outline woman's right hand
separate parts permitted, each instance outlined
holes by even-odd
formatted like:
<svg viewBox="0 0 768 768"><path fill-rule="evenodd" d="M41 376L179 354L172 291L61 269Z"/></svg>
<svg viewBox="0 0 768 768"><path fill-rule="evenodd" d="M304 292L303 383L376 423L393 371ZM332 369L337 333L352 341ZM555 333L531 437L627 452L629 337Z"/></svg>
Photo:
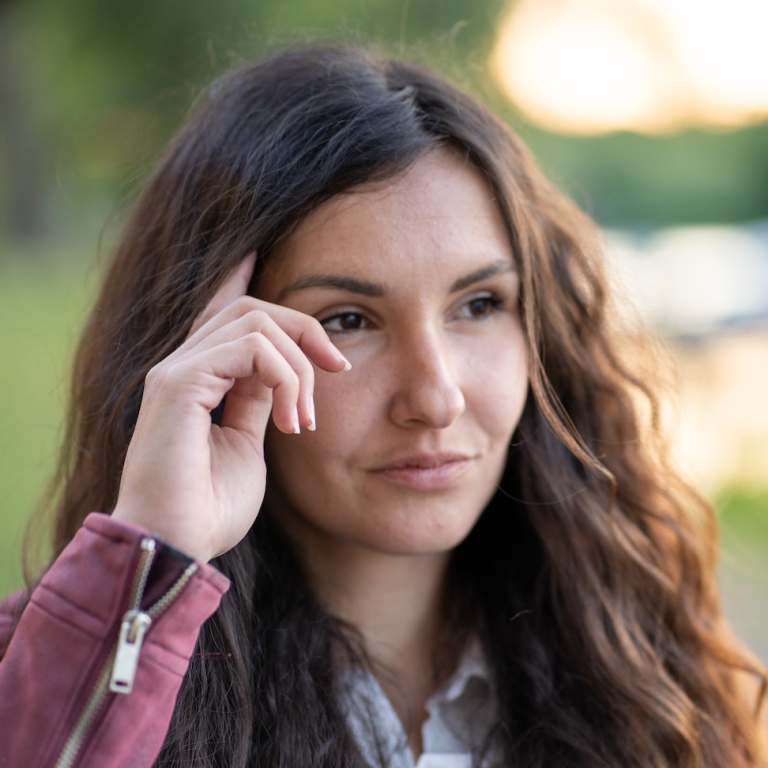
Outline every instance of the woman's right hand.
<svg viewBox="0 0 768 768"><path fill-rule="evenodd" d="M264 436L270 413L277 428L286 433L295 433L302 427L314 429L313 364L326 371L339 372L348 365L316 320L304 314L245 295L253 269L254 257L248 258L235 270L195 322L189 336L179 348L149 371L136 426L126 457L114 517L142 525L178 549L204 561L230 550L244 537L258 514L265 488ZM221 426L212 423L210 413L226 397Z"/></svg>

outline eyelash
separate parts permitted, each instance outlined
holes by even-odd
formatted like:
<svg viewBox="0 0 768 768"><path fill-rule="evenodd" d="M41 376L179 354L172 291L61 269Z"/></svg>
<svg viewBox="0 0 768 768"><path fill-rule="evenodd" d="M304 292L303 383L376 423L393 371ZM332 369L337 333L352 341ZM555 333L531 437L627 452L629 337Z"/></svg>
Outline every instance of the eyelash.
<svg viewBox="0 0 768 768"><path fill-rule="evenodd" d="M319 321L328 334L352 332L360 330L364 330L364 328L359 326L357 327L335 328L331 328L330 324L335 321L341 322L343 319L356 318L357 322L369 323L368 319L360 312L349 310L336 313Z"/></svg>
<svg viewBox="0 0 768 768"><path fill-rule="evenodd" d="M475 296L465 301L459 305L453 315L456 316L463 310L468 310L470 316L465 319L483 320L503 309L504 303L502 299L493 294L487 294L485 295ZM471 307L476 304L482 304L483 309L482 314L477 315L473 313Z"/></svg>
<svg viewBox="0 0 768 768"><path fill-rule="evenodd" d="M461 303L451 314L451 319L484 320L504 308L504 300L493 294L475 296ZM329 334L347 333L365 330L371 321L361 312L350 310L336 313L320 320L321 324ZM478 315L473 312L472 305L481 304L481 311ZM340 324L352 320L346 327L332 327L333 324ZM466 310L466 314L462 313Z"/></svg>

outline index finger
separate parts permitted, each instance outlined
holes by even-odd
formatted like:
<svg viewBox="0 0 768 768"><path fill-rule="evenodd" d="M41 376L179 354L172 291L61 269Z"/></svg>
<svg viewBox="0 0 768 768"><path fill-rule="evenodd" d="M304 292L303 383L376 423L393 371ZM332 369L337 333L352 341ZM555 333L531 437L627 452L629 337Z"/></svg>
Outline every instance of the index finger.
<svg viewBox="0 0 768 768"><path fill-rule="evenodd" d="M187 337L190 337L209 320L230 304L246 294L252 276L257 253L253 252L246 257L230 274L200 315L197 316L192 325Z"/></svg>

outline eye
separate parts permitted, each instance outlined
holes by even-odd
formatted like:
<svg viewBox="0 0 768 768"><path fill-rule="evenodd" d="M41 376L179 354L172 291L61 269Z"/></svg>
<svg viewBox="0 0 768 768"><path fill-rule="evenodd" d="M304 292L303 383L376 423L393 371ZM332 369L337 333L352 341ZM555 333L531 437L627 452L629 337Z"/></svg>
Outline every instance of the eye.
<svg viewBox="0 0 768 768"><path fill-rule="evenodd" d="M320 323L328 333L340 333L352 331L362 330L368 327L369 323L365 316L358 312L344 311L330 316L321 320Z"/></svg>
<svg viewBox="0 0 768 768"><path fill-rule="evenodd" d="M462 319L483 319L496 313L502 306L502 302L498 297L491 295L482 295L473 298L458 307L455 314L456 317Z"/></svg>

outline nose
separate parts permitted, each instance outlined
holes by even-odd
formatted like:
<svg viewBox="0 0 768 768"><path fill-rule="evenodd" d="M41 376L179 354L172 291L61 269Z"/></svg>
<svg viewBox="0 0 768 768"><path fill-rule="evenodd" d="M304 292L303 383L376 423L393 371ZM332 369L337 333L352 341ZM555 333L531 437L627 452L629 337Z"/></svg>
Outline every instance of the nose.
<svg viewBox="0 0 768 768"><path fill-rule="evenodd" d="M393 422L404 427L426 426L432 429L444 429L454 423L465 410L465 399L458 377L457 360L448 341L439 332L429 329L414 333L412 328L407 338L393 350L393 372L396 378L393 394L390 403L390 417Z"/></svg>

